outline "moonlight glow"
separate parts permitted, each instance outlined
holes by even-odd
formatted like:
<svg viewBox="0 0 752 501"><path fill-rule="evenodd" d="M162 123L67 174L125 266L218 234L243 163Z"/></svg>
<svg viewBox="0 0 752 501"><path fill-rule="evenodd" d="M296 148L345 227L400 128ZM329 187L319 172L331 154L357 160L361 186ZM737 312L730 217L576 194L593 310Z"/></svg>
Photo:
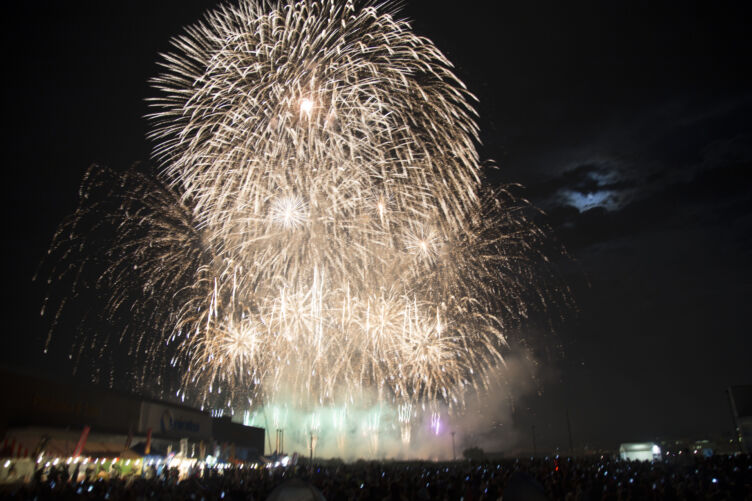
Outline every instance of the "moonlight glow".
<svg viewBox="0 0 752 501"><path fill-rule="evenodd" d="M152 81L159 96L151 100L155 158L161 166L157 175L113 174L96 166L85 179L79 211L62 226L53 249L67 264L52 276L74 275L97 260L97 285L111 291L105 306L110 319L127 318L123 330L86 339L102 354L118 343L127 346L139 368L131 372L141 386L155 385L154 374L167 364L180 375L180 396L200 405L236 411L281 403L310 411L310 423L316 423L317 407L370 409L381 404L396 410L403 440L410 441L410 422L419 410L430 416L434 434L442 430L439 408L460 408L468 388L482 391L493 368L502 362L508 330L544 297L539 248L543 232L527 219L529 207L506 192L482 193L473 97L451 71L451 64L430 40L413 34L408 23L394 18L389 5L326 0L221 6L173 41L174 51L162 57L163 73ZM112 225L115 237L97 245L89 226Z"/></svg>

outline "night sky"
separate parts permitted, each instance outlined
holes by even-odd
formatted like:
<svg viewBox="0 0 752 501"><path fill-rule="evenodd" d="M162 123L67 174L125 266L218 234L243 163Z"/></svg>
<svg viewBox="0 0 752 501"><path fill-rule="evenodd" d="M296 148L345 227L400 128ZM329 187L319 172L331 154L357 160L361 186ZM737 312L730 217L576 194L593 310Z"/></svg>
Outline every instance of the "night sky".
<svg viewBox="0 0 752 501"><path fill-rule="evenodd" d="M621 442L670 437L706 438L731 433L732 419L724 391L729 385L752 383L752 342L747 321L752 288L752 99L750 8L744 2L663 3L659 2L453 2L407 1L403 12L418 33L432 39L455 64L458 75L479 98L483 159L493 159L499 168L488 173L492 183L523 183L522 194L547 213L545 221L572 257L560 264L577 304L540 349L534 384L516 397L512 426L519 431L517 447L529 447L527 432L534 423L539 447L567 447L566 414L568 408L575 446L609 447ZM191 0L118 2L25 2L3 16L5 267L3 348L0 364L49 373L71 371L41 353L47 323L38 316L45 288L30 281L60 220L74 209L82 174L94 161L119 170L149 158L145 98L154 95L146 81L158 73L157 54L169 50L169 40L216 2Z"/></svg>

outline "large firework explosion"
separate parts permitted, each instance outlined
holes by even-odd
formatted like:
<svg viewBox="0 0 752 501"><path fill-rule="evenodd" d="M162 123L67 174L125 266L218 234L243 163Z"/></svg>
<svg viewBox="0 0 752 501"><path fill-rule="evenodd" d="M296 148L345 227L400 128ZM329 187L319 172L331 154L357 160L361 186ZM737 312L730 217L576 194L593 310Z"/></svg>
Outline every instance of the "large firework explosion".
<svg viewBox="0 0 752 501"><path fill-rule="evenodd" d="M77 361L89 352L100 358L122 344L133 361L130 373L141 386L169 383L158 378L171 371L180 377L178 396L206 408L236 412L280 405L310 412L308 430L317 430L318 409L332 408L334 425L351 409L393 408L407 442L414 408L431 415L438 430L438 410L462 408L467 391L482 391L502 359L509 332L532 307L545 306L548 269L541 251L544 234L530 219L530 206L505 190L483 192L473 97L451 70L451 64L430 40L415 35L406 21L396 20L394 5L332 0L285 1L278 3L244 1L236 6L223 5L173 40L174 52L162 56L163 73L152 81L160 96L151 100L157 174L147 176L136 169L120 174L93 166L82 187L79 209L60 228L51 250L60 258L51 278L73 277L73 299L88 285L105 292L102 311L120 330L85 334L70 355ZM94 274L95 283L77 277ZM55 324L66 299L56 309Z"/></svg>

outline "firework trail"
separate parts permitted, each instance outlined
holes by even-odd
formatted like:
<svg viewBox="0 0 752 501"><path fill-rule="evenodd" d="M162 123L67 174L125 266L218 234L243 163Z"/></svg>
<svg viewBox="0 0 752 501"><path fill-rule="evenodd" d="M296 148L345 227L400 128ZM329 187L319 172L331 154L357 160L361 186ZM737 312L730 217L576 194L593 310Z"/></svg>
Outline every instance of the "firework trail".
<svg viewBox="0 0 752 501"><path fill-rule="evenodd" d="M179 396L208 407L237 409L283 401L304 409L385 402L399 409L403 434L409 442L409 413L418 408L461 407L467 390L486 387L491 368L502 362L509 329L547 299L543 231L530 220L530 205L503 189L490 193L482 190L473 97L451 70L451 64L430 40L413 34L407 22L395 19L394 7L367 2L308 0L221 6L173 40L174 51L162 56L163 73L152 81L159 96L151 100L156 176L132 170L120 175L94 167L83 183L79 210L61 226L52 249L60 263L51 277L75 277L93 268L98 289L109 291L103 309L109 318L127 318L121 334L98 335L93 345L102 353L119 343L127 346L141 372L133 374L148 387L154 374L170 366L181 376ZM74 294L87 285L74 280Z"/></svg>

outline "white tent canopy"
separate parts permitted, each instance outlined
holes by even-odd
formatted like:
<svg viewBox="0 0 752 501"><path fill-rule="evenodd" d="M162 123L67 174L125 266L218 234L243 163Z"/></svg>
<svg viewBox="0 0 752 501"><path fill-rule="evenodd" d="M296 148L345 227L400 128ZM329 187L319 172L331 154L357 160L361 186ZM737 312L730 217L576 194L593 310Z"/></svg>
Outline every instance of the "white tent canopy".
<svg viewBox="0 0 752 501"><path fill-rule="evenodd" d="M637 442L635 443L621 443L619 450L620 456L622 460L639 461L646 461L661 460L661 451L659 446L653 442Z"/></svg>

